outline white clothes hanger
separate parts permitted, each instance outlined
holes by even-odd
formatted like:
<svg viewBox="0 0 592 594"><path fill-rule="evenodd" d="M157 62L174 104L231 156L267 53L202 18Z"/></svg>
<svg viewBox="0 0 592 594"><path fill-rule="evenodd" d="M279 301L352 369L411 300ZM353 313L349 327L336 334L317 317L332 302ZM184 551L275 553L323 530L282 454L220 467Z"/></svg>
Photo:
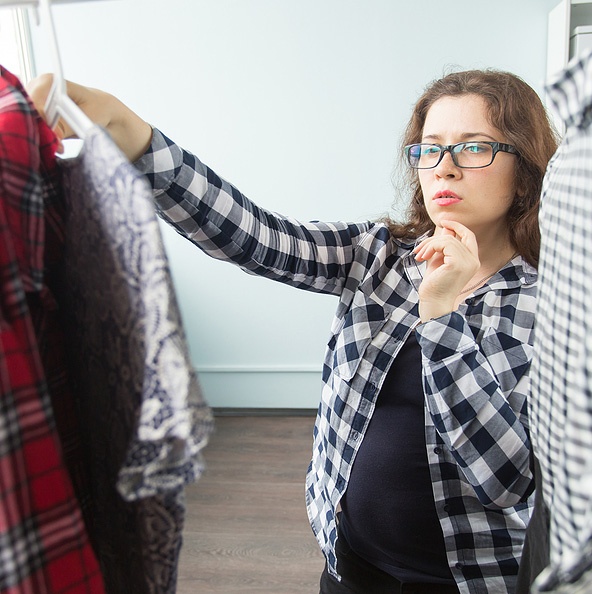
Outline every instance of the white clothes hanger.
<svg viewBox="0 0 592 594"><path fill-rule="evenodd" d="M80 139L84 139L88 131L95 125L70 98L67 94L66 83L64 78L55 28L51 12L50 0L39 0L39 7L49 32L50 43L52 47L54 72L52 85L45 106L45 111L47 122L52 129L57 126L59 118L62 117Z"/></svg>
<svg viewBox="0 0 592 594"><path fill-rule="evenodd" d="M44 108L47 122L53 130L57 125L61 116L80 139L84 139L87 133L94 125L92 121L84 113L67 95L66 82L64 78L56 33L51 11L50 0L0 0L0 7L33 7L37 6L41 13L42 18L47 28L53 59L53 82ZM77 0L53 0L60 2L72 2Z"/></svg>

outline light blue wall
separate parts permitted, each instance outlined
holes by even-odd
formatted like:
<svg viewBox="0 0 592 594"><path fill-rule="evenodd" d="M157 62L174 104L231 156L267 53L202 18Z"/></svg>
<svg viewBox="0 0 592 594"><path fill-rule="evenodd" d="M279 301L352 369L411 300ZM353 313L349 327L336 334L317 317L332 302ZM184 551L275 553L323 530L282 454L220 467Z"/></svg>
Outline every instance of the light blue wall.
<svg viewBox="0 0 592 594"><path fill-rule="evenodd" d="M375 219L390 209L396 192L392 180L398 142L411 107L426 83L450 69L492 66L516 72L542 93L545 73L547 13L559 0L430 0L402 2L391 0L107 0L53 7L65 74L72 80L107 90L119 96L141 115L205 161L262 206L303 219ZM336 298L305 293L247 275L232 267L211 260L163 225L163 230L193 356L206 396L213 407L316 407L319 398L321 361ZM38 71L52 70L40 29L33 28L36 36Z"/></svg>

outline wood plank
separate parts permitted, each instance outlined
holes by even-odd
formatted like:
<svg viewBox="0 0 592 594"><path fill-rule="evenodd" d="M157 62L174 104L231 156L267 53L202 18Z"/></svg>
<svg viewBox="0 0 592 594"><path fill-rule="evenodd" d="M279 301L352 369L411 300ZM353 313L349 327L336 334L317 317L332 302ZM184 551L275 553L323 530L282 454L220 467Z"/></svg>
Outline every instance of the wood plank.
<svg viewBox="0 0 592 594"><path fill-rule="evenodd" d="M187 512L183 536L184 542L179 563L178 594L238 594L242 593L277 594L315 594L325 562L307 520L304 496L304 482L312 447L313 416L246 416L216 417L216 429L204 453L206 470L199 482L186 489Z"/></svg>

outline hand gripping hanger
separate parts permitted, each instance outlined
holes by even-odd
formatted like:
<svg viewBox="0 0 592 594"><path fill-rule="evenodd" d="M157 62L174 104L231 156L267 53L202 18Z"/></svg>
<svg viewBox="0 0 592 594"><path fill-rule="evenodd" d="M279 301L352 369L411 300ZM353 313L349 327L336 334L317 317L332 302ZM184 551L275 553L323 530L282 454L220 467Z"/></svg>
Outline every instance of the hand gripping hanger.
<svg viewBox="0 0 592 594"><path fill-rule="evenodd" d="M33 6L37 5L46 24L53 57L53 66L54 72L52 85L44 108L46 120L52 129L56 127L61 116L79 138L84 139L87 132L95 125L74 102L67 94L66 83L63 73L56 33L51 11L50 0L0 0L0 6Z"/></svg>

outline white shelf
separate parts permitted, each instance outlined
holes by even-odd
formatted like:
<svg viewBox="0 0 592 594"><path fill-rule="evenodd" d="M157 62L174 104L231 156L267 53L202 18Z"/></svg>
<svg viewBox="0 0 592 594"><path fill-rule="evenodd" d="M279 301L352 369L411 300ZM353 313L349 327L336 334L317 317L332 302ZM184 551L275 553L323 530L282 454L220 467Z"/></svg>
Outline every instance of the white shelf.
<svg viewBox="0 0 592 594"><path fill-rule="evenodd" d="M564 68L569 59L569 42L570 34L571 6L569 0L563 0L551 10L548 17L547 69L547 79L551 78L558 72Z"/></svg>
<svg viewBox="0 0 592 594"><path fill-rule="evenodd" d="M551 77L565 67L572 56L573 50L570 50L570 40L575 28L584 25L592 25L592 0L562 0L549 12L548 23L547 73L547 78Z"/></svg>
<svg viewBox="0 0 592 594"><path fill-rule="evenodd" d="M570 43L573 32L576 27L587 25L592 25L592 0L562 0L549 12L548 19L547 68L547 81L553 79L556 74L565 68L572 56L574 49L574 45ZM550 107L550 113L558 130L563 132L563 125L556 113Z"/></svg>

